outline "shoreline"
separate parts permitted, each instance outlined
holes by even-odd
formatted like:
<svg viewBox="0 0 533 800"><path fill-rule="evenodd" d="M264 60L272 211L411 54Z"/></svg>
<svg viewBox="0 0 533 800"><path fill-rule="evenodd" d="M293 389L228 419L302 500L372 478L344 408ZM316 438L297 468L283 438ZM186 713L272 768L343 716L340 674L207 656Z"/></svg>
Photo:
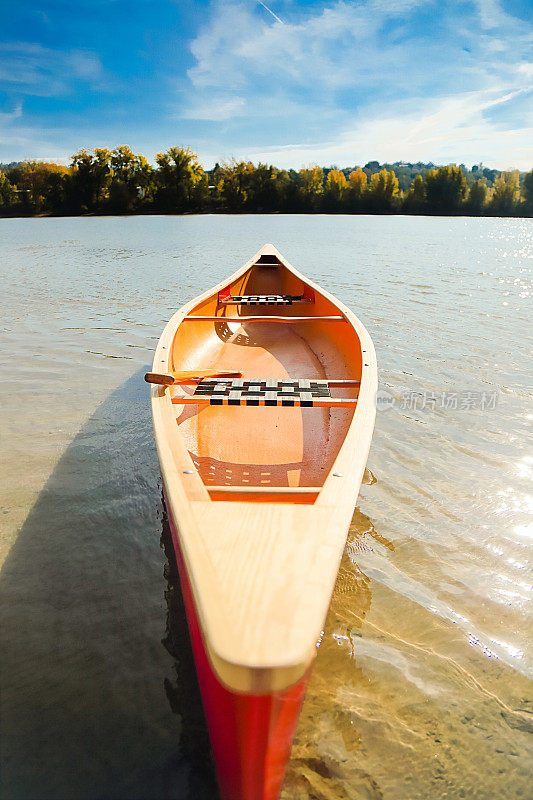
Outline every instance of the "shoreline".
<svg viewBox="0 0 533 800"><path fill-rule="evenodd" d="M206 210L175 212L167 212L159 210L144 209L130 212L105 211L77 213L57 213L51 212L29 213L8 213L0 212L0 219L70 218L160 216L213 216L217 215L234 216L332 216L413 217L474 218L507 219L533 219L533 213L515 214L487 213L476 214L470 211L444 212L440 213L424 211L416 212L409 212L404 209L397 211L358 211L294 210L278 210L274 211L250 210Z"/></svg>

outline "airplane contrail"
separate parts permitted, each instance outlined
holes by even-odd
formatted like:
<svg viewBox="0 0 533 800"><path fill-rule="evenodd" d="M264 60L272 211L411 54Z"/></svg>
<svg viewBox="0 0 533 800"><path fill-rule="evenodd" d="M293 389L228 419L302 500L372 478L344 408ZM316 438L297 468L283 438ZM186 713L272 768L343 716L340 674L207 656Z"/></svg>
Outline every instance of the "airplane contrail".
<svg viewBox="0 0 533 800"><path fill-rule="evenodd" d="M285 24L283 20L278 17L262 0L257 0L258 3L273 16L276 20L282 24Z"/></svg>

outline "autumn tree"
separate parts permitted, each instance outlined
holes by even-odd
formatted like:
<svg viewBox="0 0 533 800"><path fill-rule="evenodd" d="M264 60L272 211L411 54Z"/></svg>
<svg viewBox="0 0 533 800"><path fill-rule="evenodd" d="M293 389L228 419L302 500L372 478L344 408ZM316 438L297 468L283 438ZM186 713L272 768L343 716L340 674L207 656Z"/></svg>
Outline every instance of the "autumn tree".
<svg viewBox="0 0 533 800"><path fill-rule="evenodd" d="M433 212L444 213L457 213L467 193L467 183L462 169L454 165L448 165L428 170L424 179L429 210Z"/></svg>
<svg viewBox="0 0 533 800"><path fill-rule="evenodd" d="M367 187L367 175L360 167L351 172L348 179L347 194L348 209L356 211L361 210L362 199Z"/></svg>
<svg viewBox="0 0 533 800"><path fill-rule="evenodd" d="M6 175L0 170L0 208L9 208L16 204L16 195L15 188Z"/></svg>
<svg viewBox="0 0 533 800"><path fill-rule="evenodd" d="M506 215L511 214L518 202L519 198L519 174L517 170L510 172L503 172L494 180L493 193L491 201L491 210L497 214Z"/></svg>
<svg viewBox="0 0 533 800"><path fill-rule="evenodd" d="M325 205L328 210L340 210L346 197L347 188L348 184L344 173L337 169L331 169L328 174L326 179L325 200Z"/></svg>
<svg viewBox="0 0 533 800"><path fill-rule="evenodd" d="M398 197L399 187L399 183L394 171L383 168L379 172L372 175L368 191L368 195L371 208L377 211L390 211L394 208L395 202Z"/></svg>
<svg viewBox="0 0 533 800"><path fill-rule="evenodd" d="M323 193L324 175L323 170L315 164L307 168L303 168L298 172L299 194L304 206L308 210L317 210Z"/></svg>
<svg viewBox="0 0 533 800"><path fill-rule="evenodd" d="M58 164L30 160L20 163L11 173L12 177L16 182L17 187L22 193L21 200L25 207L34 213L38 213L44 210L57 210L62 204L62 190L63 180L67 172L66 166Z"/></svg>

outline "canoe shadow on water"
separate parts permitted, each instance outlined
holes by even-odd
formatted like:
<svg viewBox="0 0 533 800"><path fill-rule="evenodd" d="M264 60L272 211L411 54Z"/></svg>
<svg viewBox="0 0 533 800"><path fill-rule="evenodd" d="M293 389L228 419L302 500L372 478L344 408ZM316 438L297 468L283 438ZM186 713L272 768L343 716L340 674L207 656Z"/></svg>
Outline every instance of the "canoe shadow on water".
<svg viewBox="0 0 533 800"><path fill-rule="evenodd" d="M180 593L161 503L158 466L152 434L147 389L141 369L115 391L96 410L65 451L30 512L0 573L0 592L2 596L2 796L14 800L70 800L174 798L212 800L216 795L212 764ZM165 598L168 604L167 630L165 634ZM168 564L160 545L160 538L169 558Z"/></svg>

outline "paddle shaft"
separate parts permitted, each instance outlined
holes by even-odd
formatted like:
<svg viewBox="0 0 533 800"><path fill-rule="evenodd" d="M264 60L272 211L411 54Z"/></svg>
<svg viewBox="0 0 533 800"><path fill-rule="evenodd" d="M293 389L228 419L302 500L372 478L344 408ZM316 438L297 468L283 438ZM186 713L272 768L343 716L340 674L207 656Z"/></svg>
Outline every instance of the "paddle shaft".
<svg viewBox="0 0 533 800"><path fill-rule="evenodd" d="M156 373L150 372L146 373L144 377L145 381L152 384L169 386L173 385L192 384L200 382L204 378L211 377L215 378L220 377L234 378L243 376L241 372L235 371L216 371L212 370L194 370L166 373Z"/></svg>

